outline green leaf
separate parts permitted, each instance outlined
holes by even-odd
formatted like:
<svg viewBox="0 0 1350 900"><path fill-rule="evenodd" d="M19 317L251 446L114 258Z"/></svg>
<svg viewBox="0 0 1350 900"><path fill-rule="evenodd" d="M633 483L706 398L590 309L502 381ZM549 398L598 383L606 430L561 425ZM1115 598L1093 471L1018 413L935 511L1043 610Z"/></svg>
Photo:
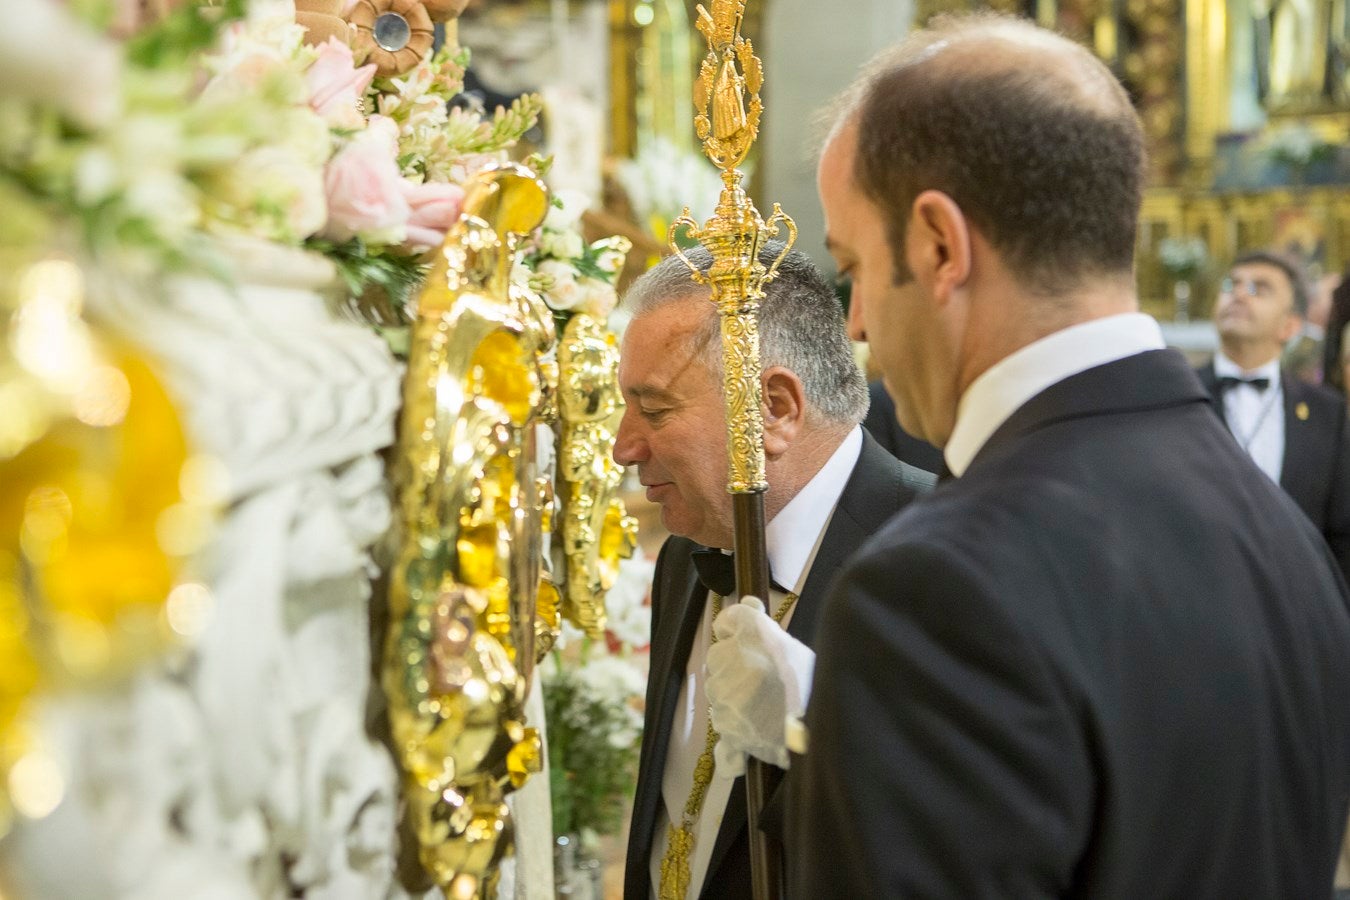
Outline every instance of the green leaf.
<svg viewBox="0 0 1350 900"><path fill-rule="evenodd" d="M126 45L127 59L135 65L146 68L159 68L185 62L213 46L223 25L244 16L246 11L246 0L221 0L209 6L186 3L169 12L163 19L129 39Z"/></svg>

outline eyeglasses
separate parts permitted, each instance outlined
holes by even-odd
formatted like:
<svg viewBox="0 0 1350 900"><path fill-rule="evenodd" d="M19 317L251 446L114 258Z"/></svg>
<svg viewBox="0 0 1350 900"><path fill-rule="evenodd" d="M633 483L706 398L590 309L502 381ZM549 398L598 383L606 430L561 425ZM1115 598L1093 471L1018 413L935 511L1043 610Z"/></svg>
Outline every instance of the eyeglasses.
<svg viewBox="0 0 1350 900"><path fill-rule="evenodd" d="M1248 295L1262 299L1267 299L1274 295L1276 288L1270 282L1259 280L1255 278L1235 279L1230 276L1223 279L1221 286L1221 291L1226 294L1233 294L1239 289Z"/></svg>

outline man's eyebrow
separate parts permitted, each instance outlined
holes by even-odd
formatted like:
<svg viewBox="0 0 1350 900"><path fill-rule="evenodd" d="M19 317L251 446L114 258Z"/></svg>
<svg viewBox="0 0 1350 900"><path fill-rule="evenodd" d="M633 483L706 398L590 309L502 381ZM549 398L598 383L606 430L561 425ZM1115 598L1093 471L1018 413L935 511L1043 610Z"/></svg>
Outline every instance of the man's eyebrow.
<svg viewBox="0 0 1350 900"><path fill-rule="evenodd" d="M628 389L627 393L636 398L641 399L670 400L675 399L676 395L667 389L658 386L641 384L633 386Z"/></svg>

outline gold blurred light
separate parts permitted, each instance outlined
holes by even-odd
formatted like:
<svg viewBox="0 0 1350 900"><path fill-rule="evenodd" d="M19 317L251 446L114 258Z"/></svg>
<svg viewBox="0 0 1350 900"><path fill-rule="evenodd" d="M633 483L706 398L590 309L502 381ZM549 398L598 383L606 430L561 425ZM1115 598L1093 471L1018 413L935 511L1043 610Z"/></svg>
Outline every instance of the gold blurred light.
<svg viewBox="0 0 1350 900"><path fill-rule="evenodd" d="M72 410L77 419L92 427L108 427L118 424L124 419L131 401L131 387L126 375L113 366L101 365L87 372L77 387L72 400Z"/></svg>
<svg viewBox="0 0 1350 900"><path fill-rule="evenodd" d="M211 454L199 453L188 458L184 464L179 481L180 489L184 500L189 503L207 506L216 506L224 503L229 493L229 472L224 462Z"/></svg>
<svg viewBox="0 0 1350 900"><path fill-rule="evenodd" d="M32 751L18 760L10 770L8 780L10 801L17 812L28 819L40 819L46 817L59 805L65 794L65 780L56 761L46 754L39 751Z"/></svg>
<svg viewBox="0 0 1350 900"><path fill-rule="evenodd" d="M214 595L204 584L190 582L177 585L171 592L165 605L165 615L170 628L176 633L186 638L195 638L205 631L213 617L215 609Z"/></svg>
<svg viewBox="0 0 1350 900"><path fill-rule="evenodd" d="M211 522L206 510L190 504L180 503L171 506L162 511L156 523L155 534L160 547L171 556L187 556L201 548L207 539Z"/></svg>
<svg viewBox="0 0 1350 900"><path fill-rule="evenodd" d="M83 302L83 281L78 268L66 260L48 259L31 266L21 280L19 298L20 306L11 323L10 341L16 358L25 369L43 379L62 392L73 392L95 362L95 350L87 328L79 318Z"/></svg>

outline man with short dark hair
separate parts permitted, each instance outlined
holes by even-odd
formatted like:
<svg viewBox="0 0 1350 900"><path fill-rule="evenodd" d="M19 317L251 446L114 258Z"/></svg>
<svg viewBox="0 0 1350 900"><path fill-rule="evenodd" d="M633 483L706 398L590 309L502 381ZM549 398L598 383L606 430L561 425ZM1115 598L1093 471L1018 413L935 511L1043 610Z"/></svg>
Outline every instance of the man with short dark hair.
<svg viewBox="0 0 1350 900"><path fill-rule="evenodd" d="M1344 398L1331 389L1305 383L1280 368L1285 345L1299 330L1308 305L1308 289L1301 265L1286 255L1268 251L1251 251L1237 257L1228 271L1215 307L1215 321L1221 345L1213 360L1197 371L1212 396L1215 409L1241 447L1270 479L1281 485L1320 530L1330 546L1343 574L1350 573L1350 435Z"/></svg>
<svg viewBox="0 0 1350 900"><path fill-rule="evenodd" d="M1283 492L1259 472L1211 412L1206 392L1180 353L1165 348L1157 322L1138 313L1132 257L1145 168L1142 132L1127 95L1105 66L1082 47L1022 21L986 17L940 20L870 66L845 101L817 171L830 252L852 284L849 331L870 344L905 429L941 447L951 476L894 518L844 565L821 614L804 754L788 771L790 894L802 898L853 897L1327 898L1350 791L1350 600L1322 537Z"/></svg>
<svg viewBox="0 0 1350 900"><path fill-rule="evenodd" d="M652 592L653 626L644 733L625 873L624 898L750 898L751 889L742 756L727 750L740 734L717 732L709 724L710 690L705 662L716 639L723 648L740 639L712 633L714 616L735 587L727 551L733 546L732 499L726 489L728 462L719 317L705 287L693 281L683 261L671 256L637 280L623 302L632 315L622 342L619 382L627 405L612 453L619 464L637 467L649 500L660 504L663 524L672 534L658 556ZM807 256L794 250L783 259L762 303L759 322L764 420L766 542L774 588L760 641L778 641L760 660L770 665L777 687L789 680L792 690L770 698L758 689L768 672L742 665L723 672L724 684L740 695L724 703L742 733L749 721L772 733L758 749L780 765L785 762L783 725L786 712L799 713L813 658L810 652L824 590L847 555L920 491L932 488L933 476L896 461L858 427L869 402L863 376L854 361L837 297ZM706 249L686 253L705 275L712 262ZM769 244L760 256L767 268L783 250L782 244ZM765 828L781 835L766 810Z"/></svg>

